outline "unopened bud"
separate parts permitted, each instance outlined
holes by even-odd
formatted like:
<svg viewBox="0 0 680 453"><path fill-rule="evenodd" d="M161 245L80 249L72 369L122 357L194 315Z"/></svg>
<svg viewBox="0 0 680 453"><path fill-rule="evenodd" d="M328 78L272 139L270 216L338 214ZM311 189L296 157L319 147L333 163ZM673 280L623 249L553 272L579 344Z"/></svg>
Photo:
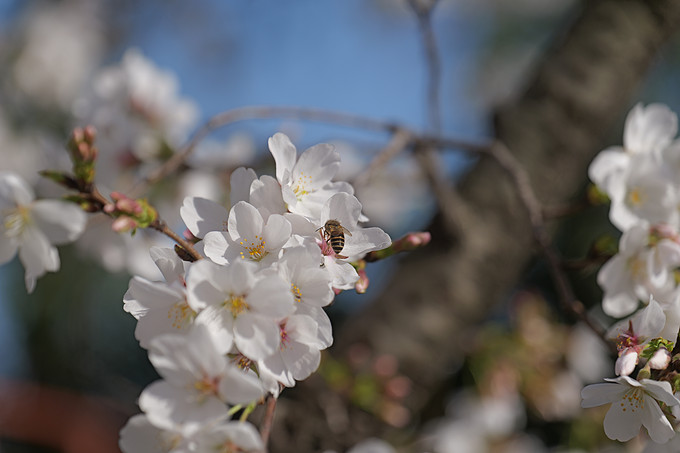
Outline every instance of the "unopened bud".
<svg viewBox="0 0 680 453"><path fill-rule="evenodd" d="M126 232L134 229L138 226L137 222L133 219L129 217L125 216L120 216L113 221L112 228L113 230L119 233Z"/></svg>
<svg viewBox="0 0 680 453"><path fill-rule="evenodd" d="M417 248L428 244L431 240L431 234L428 232L413 232L408 234L399 241L403 244L399 251L413 250Z"/></svg>
<svg viewBox="0 0 680 453"><path fill-rule="evenodd" d="M84 138L88 143L93 144L96 139L96 130L94 126L90 125L87 125L83 131Z"/></svg>
<svg viewBox="0 0 680 453"><path fill-rule="evenodd" d="M659 348L651 357L648 362L650 368L660 370L666 369L670 363L671 358L670 353L667 349L663 348Z"/></svg>
<svg viewBox="0 0 680 453"><path fill-rule="evenodd" d="M616 361L615 366L615 371L616 375L621 376L627 376L631 374L634 370L638 362L638 353L631 349L627 349Z"/></svg>
<svg viewBox="0 0 680 453"><path fill-rule="evenodd" d="M74 127L72 134L72 138L73 142L77 144L78 143L84 140L84 131L82 128L76 127L75 129Z"/></svg>
<svg viewBox="0 0 680 453"><path fill-rule="evenodd" d="M359 280L357 281L355 285L355 289L358 294L363 294L367 291L369 284L369 280L367 275L365 269L359 269L357 272L359 276Z"/></svg>

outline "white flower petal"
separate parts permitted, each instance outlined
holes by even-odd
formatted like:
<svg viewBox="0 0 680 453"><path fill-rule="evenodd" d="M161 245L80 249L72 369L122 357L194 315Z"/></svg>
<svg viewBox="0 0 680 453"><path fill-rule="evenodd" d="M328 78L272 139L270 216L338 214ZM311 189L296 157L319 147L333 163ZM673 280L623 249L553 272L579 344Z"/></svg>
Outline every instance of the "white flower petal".
<svg viewBox="0 0 680 453"><path fill-rule="evenodd" d="M280 342L280 332L277 322L268 317L247 313L241 313L234 322L234 340L237 347L244 355L254 360L261 360L271 355L278 349Z"/></svg>
<svg viewBox="0 0 680 453"><path fill-rule="evenodd" d="M330 182L340 168L340 157L331 144L323 143L312 146L301 154L298 159L293 171L293 180L299 184L303 184L306 191L310 192L321 188Z"/></svg>
<svg viewBox="0 0 680 453"><path fill-rule="evenodd" d="M599 383L589 385L583 388L581 392L582 402L580 407L589 408L598 406L620 400L628 389L626 387L619 384L611 383Z"/></svg>
<svg viewBox="0 0 680 453"><path fill-rule="evenodd" d="M249 202L251 184L257 179L257 173L252 169L243 167L239 167L230 175L230 204L232 207L239 202L242 201Z"/></svg>
<svg viewBox="0 0 680 453"><path fill-rule="evenodd" d="M236 242L247 240L254 243L256 236L261 236L263 231L264 223L262 216L255 207L248 203L242 201L233 206L229 214L228 225L228 232L232 240Z"/></svg>
<svg viewBox="0 0 680 453"><path fill-rule="evenodd" d="M669 406L675 406L680 404L680 402L673 394L670 383L666 381L659 381L648 379L643 379L639 382L644 386L646 392L656 399L664 403Z"/></svg>
<svg viewBox="0 0 680 453"><path fill-rule="evenodd" d="M655 103L644 107L638 103L629 113L626 119L625 125L623 142L626 149L634 153L651 153L658 152L670 143L677 133L677 116L666 105Z"/></svg>
<svg viewBox="0 0 680 453"><path fill-rule="evenodd" d="M19 257L25 269L25 280L28 292L31 293L35 287L36 280L48 271L54 272L58 270L60 266L59 256L56 248L52 246L42 232L33 226L27 226L22 235L22 245L19 249Z"/></svg>
<svg viewBox="0 0 680 453"><path fill-rule="evenodd" d="M360 202L353 196L349 194L341 192L334 195L326 202L321 212L321 220L324 224L328 220L333 219L339 221L343 227L351 231L355 230L362 208Z"/></svg>
<svg viewBox="0 0 680 453"><path fill-rule="evenodd" d="M225 231L229 212L222 205L211 200L199 197L186 197L180 210L180 214L185 224L194 236L202 239L209 231Z"/></svg>
<svg viewBox="0 0 680 453"><path fill-rule="evenodd" d="M600 152L591 163L588 170L589 177L600 189L611 197L612 192L612 181L616 179L622 179L624 174L630 163L630 155L626 153L624 149L620 147L611 147Z"/></svg>
<svg viewBox="0 0 680 453"><path fill-rule="evenodd" d="M19 176L13 173L2 171L0 174L0 202L8 200L16 205L25 206L30 204L35 198L33 191L26 181Z"/></svg>
<svg viewBox="0 0 680 453"><path fill-rule="evenodd" d="M354 230L351 237L346 237L345 247L343 249L342 254L346 256L350 256L362 255L370 251L377 250L381 250L388 247L391 243L391 238L382 229L375 227L369 228L359 228Z"/></svg>
<svg viewBox="0 0 680 453"><path fill-rule="evenodd" d="M298 381L305 379L318 369L321 355L319 349L302 343L292 342L280 353L287 369L294 379Z"/></svg>
<svg viewBox="0 0 680 453"><path fill-rule="evenodd" d="M230 311L218 306L211 305L202 310L197 316L195 320L195 325L205 327L212 338L212 342L220 354L227 354L231 349L234 342L234 333L233 335L234 320Z"/></svg>
<svg viewBox="0 0 680 453"><path fill-rule="evenodd" d="M173 386L164 381L160 380L149 385L141 394L139 400L139 406L146 414L152 424L162 429L175 430L182 426L182 431L189 435L197 432L207 425L226 418L228 414L226 405L217 398L207 398L197 401L188 390Z"/></svg>
<svg viewBox="0 0 680 453"><path fill-rule="evenodd" d="M265 451L265 447L259 434L252 424L245 422L229 421L213 427L197 436L196 435L194 453L216 453L216 446L231 445L235 446L237 451L247 453Z"/></svg>
<svg viewBox="0 0 680 453"><path fill-rule="evenodd" d="M252 182L250 194L250 203L258 209L262 213L262 217L266 219L273 214L283 214L287 212L286 205L283 198L281 185L276 179L268 175L264 175L258 180Z"/></svg>
<svg viewBox="0 0 680 453"><path fill-rule="evenodd" d="M177 282L183 285L185 272L184 265L182 261L173 249L164 247L152 246L149 250L150 255L153 260L165 279L169 284Z"/></svg>
<svg viewBox="0 0 680 453"><path fill-rule="evenodd" d="M349 263L337 260L329 256L324 256L324 266L328 271L332 278L332 284L333 288L346 290L347 289L352 289L359 278L359 276L355 268Z"/></svg>
<svg viewBox="0 0 680 453"><path fill-rule="evenodd" d="M206 327L197 325L185 335L170 334L162 335L152 340L149 349L149 359L160 375L170 383L177 386L186 386L202 379L219 376L226 366L225 357L218 352Z"/></svg>
<svg viewBox="0 0 680 453"><path fill-rule="evenodd" d="M676 434L671 424L662 411L655 399L646 396L641 416L642 424L646 427L650 437L654 442L662 444L667 442Z"/></svg>
<svg viewBox="0 0 680 453"><path fill-rule="evenodd" d="M203 241L203 250L206 256L216 264L227 264L228 262L225 256L230 246L228 234L229 233L213 231L206 234Z"/></svg>
<svg viewBox="0 0 680 453"><path fill-rule="evenodd" d="M270 216L264 228L263 235L266 250L278 250L290 239L292 232L292 225L281 215L275 214Z"/></svg>
<svg viewBox="0 0 680 453"><path fill-rule="evenodd" d="M616 404L612 404L604 419L604 429L605 433L610 439L625 442L637 436L639 433L642 422L640 415L629 411L624 411L620 405Z"/></svg>
<svg viewBox="0 0 680 453"><path fill-rule="evenodd" d="M269 149L274 158L276 165L276 176L278 181L282 184L286 182L286 171L290 175L293 170L297 156L297 150L289 138L285 134L278 132L268 140Z"/></svg>
<svg viewBox="0 0 680 453"><path fill-rule="evenodd" d="M33 203L31 214L32 218L36 225L45 235L52 244L57 245L68 243L77 239L84 230L87 222L87 216L83 210L73 203L57 200L39 200Z"/></svg>
<svg viewBox="0 0 680 453"><path fill-rule="evenodd" d="M120 434L119 446L124 453L167 453L171 451L175 453L178 447L188 447L182 440L181 434L170 431L165 431L152 425L145 414L140 414L131 417L121 431ZM180 444L176 445L179 440Z"/></svg>
<svg viewBox="0 0 680 453"><path fill-rule="evenodd" d="M225 293L223 289L223 283L226 270L218 265L207 260L200 260L191 265L187 273L186 281L187 295L187 300L190 306L197 312L210 305L219 305L223 303L225 298Z"/></svg>
<svg viewBox="0 0 680 453"><path fill-rule="evenodd" d="M291 292L291 288L278 274L268 273L264 277L260 279L250 292L246 298L248 305L254 310L263 315L276 319L282 319L295 311L293 296Z"/></svg>
<svg viewBox="0 0 680 453"><path fill-rule="evenodd" d="M261 399L265 394L262 384L254 372L241 370L234 366L229 366L224 372L219 387L219 393L222 400L231 404L246 404Z"/></svg>

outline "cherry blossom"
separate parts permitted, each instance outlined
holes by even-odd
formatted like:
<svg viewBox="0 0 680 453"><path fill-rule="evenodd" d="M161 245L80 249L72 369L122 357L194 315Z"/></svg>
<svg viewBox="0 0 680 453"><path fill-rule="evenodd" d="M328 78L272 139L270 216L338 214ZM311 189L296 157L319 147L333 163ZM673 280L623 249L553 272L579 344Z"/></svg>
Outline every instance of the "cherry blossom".
<svg viewBox="0 0 680 453"><path fill-rule="evenodd" d="M188 453L192 451L190 439L185 438L180 426L176 429L165 429L159 428L153 425L145 414L138 414L129 419L125 426L121 429L119 445L123 453Z"/></svg>
<svg viewBox="0 0 680 453"><path fill-rule="evenodd" d="M615 365L617 375L628 375L632 373L638 362L639 355L642 351L645 345L651 340L660 336L666 322L666 317L662 309L656 300L651 299L646 307L627 319L621 321L614 325L607 333L607 337L616 340L619 356ZM674 341L675 337L668 340Z"/></svg>
<svg viewBox="0 0 680 453"><path fill-rule="evenodd" d="M231 452L248 453L259 453L265 450L265 446L259 434L253 425L247 422L228 421L214 426L200 433L196 437L194 452L199 453Z"/></svg>
<svg viewBox="0 0 680 453"><path fill-rule="evenodd" d="M677 286L673 270L680 265L680 245L675 234L665 228L652 229L644 222L636 225L624 233L620 241L619 252L602 267L598 275L598 283L604 289L603 306L604 313L617 318L632 313L638 306L640 300L648 300L650 295L665 305L671 303Z"/></svg>
<svg viewBox="0 0 680 453"><path fill-rule="evenodd" d="M257 271L257 265L248 261L236 261L228 266L219 266L205 259L192 265L187 274L187 284L188 300L190 306L199 312L196 322L207 326L220 352L227 353L235 343L239 351L252 359L262 359L274 353L280 345L279 322L292 313L295 309L290 286L275 272Z"/></svg>
<svg viewBox="0 0 680 453"><path fill-rule="evenodd" d="M141 347L148 348L151 340L156 337L165 333L176 333L186 331L192 326L196 313L188 304L184 284L184 266L173 250L153 247L150 252L157 265L165 277L166 282L152 282L141 277L136 276L131 279L128 290L124 296L124 310L132 314L138 321L135 331L135 336L140 342Z"/></svg>
<svg viewBox="0 0 680 453"><path fill-rule="evenodd" d="M651 104L645 107L638 103L629 113L626 119L624 130L623 147L615 146L600 152L590 165L589 170L590 179L608 194L612 193L614 185L619 183L620 179L630 168L634 168L633 161L635 156L643 156L643 158L650 158L657 157L671 142L677 132L677 115L666 106L662 104Z"/></svg>
<svg viewBox="0 0 680 453"><path fill-rule="evenodd" d="M57 271L61 267L58 252L55 246L72 242L83 232L86 222L86 215L77 205L59 200L36 200L33 191L23 179L12 173L0 172L0 244L0 264L8 263L18 252L19 258L25 269L25 283L29 293L34 290L37 279L47 272Z"/></svg>
<svg viewBox="0 0 680 453"><path fill-rule="evenodd" d="M606 383L590 384L581 391L582 401L582 407L587 408L612 403L604 421L605 434L611 439L622 441L627 441L638 435L641 426L645 427L653 441L659 443L665 443L675 435L675 431L659 406L659 402L669 406L677 406L680 402L673 394L669 382L644 379L637 381L627 376L621 376L614 379L605 378Z"/></svg>
<svg viewBox="0 0 680 453"><path fill-rule="evenodd" d="M289 211L298 214L314 219L318 218L325 201L335 193L342 192L353 194L353 188L346 182L331 182L340 167L340 157L331 144L318 144L306 150L298 157L296 148L287 136L281 133L277 133L269 139L269 147L276 163L276 178L281 185L283 197Z"/></svg>
<svg viewBox="0 0 680 453"><path fill-rule="evenodd" d="M260 263L264 266L271 264L278 258L281 249L291 237L292 229L290 223L284 216L276 214L271 215L265 220L261 214L255 207L248 203L241 201L234 205L229 214L227 232L213 231L206 234L204 240L204 252L210 259L219 264L232 263L237 260L245 260Z"/></svg>

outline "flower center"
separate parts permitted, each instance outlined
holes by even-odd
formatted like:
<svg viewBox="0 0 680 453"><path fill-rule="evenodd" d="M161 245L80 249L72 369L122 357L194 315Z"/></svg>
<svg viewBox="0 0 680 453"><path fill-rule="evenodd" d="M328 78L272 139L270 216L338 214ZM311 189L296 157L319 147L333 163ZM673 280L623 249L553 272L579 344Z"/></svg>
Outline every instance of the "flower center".
<svg viewBox="0 0 680 453"><path fill-rule="evenodd" d="M246 259L246 252L248 258L254 261L259 261L266 256L269 252L265 249L266 241L261 237L256 235L254 241L250 241L246 239L240 241L240 245L243 247L244 251L239 252L242 259Z"/></svg>
<svg viewBox="0 0 680 453"><path fill-rule="evenodd" d="M639 206L644 203L646 198L642 188L638 187L633 187L628 193L627 198L628 204L635 207Z"/></svg>
<svg viewBox="0 0 680 453"><path fill-rule="evenodd" d="M295 299L295 302L301 302L301 291L299 287L292 283L291 284L291 290Z"/></svg>
<svg viewBox="0 0 680 453"><path fill-rule="evenodd" d="M279 325L280 331L280 350L282 351L286 349L291 340L288 334L286 329L286 325L285 321Z"/></svg>
<svg viewBox="0 0 680 453"><path fill-rule="evenodd" d="M643 260L633 257L627 263L631 273L631 275L634 279L638 281L642 281L646 279L647 273L646 268L646 264Z"/></svg>
<svg viewBox="0 0 680 453"><path fill-rule="evenodd" d="M8 210L4 218L5 235L12 238L20 237L30 222L30 211L28 207L24 206L18 206L17 208Z"/></svg>
<svg viewBox="0 0 680 453"><path fill-rule="evenodd" d="M204 376L202 380L198 380L194 382L194 387L197 392L204 398L218 393L219 378L216 377Z"/></svg>
<svg viewBox="0 0 680 453"><path fill-rule="evenodd" d="M224 305L228 310L230 310L233 317L235 320L242 312L249 310L249 306L246 302L244 296L238 296L232 295L227 299L225 300Z"/></svg>
<svg viewBox="0 0 680 453"><path fill-rule="evenodd" d="M305 176L304 172L300 172L300 174L296 180L293 189L292 189L295 194L298 201L301 201L302 197L310 193L310 191L306 189L306 186L311 185L312 181L312 176Z"/></svg>
<svg viewBox="0 0 680 453"><path fill-rule="evenodd" d="M626 392L620 403L619 403L621 407L623 412L627 412L629 410L634 413L637 410L643 410L645 404L644 391L639 388L633 388Z"/></svg>
<svg viewBox="0 0 680 453"><path fill-rule="evenodd" d="M189 306L185 300L181 300L172 305L168 312L168 319L172 319L172 327L179 329L181 329L189 325L195 314L193 310Z"/></svg>
<svg viewBox="0 0 680 453"><path fill-rule="evenodd" d="M177 433L171 432L163 431L159 433L159 435L162 451L170 451L174 449L180 445L183 439L181 435Z"/></svg>
<svg viewBox="0 0 680 453"><path fill-rule="evenodd" d="M217 447L220 448L215 450L216 453L237 453L243 451L238 445L234 443L230 440L227 440L223 443Z"/></svg>

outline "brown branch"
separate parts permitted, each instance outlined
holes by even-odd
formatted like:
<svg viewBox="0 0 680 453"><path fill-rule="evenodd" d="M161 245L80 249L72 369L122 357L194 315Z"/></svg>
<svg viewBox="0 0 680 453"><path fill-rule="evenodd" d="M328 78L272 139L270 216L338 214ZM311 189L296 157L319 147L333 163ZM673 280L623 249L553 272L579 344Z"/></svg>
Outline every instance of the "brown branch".
<svg viewBox="0 0 680 453"><path fill-rule="evenodd" d="M216 129L241 121L254 119L285 118L335 124L350 127L392 133L399 127L392 123L362 116L318 109L290 106L246 106L223 112L214 116L197 131L188 143L184 146L160 167L153 171L132 190L136 193L142 188L155 183L176 172L190 156L199 142Z"/></svg>
<svg viewBox="0 0 680 453"><path fill-rule="evenodd" d="M351 182L355 187L365 185L371 178L375 174L377 170L385 166L412 143L414 139L412 132L402 127L398 127L393 134L389 142L371 161L367 169L355 177Z"/></svg>
<svg viewBox="0 0 680 453"><path fill-rule="evenodd" d="M265 412L263 418L262 424L260 428L260 434L266 449L271 432L277 400L275 396L271 394L267 396L266 403Z"/></svg>
<svg viewBox="0 0 680 453"><path fill-rule="evenodd" d="M427 92L428 122L432 130L436 133L441 132L441 120L440 97L441 64L431 20L433 11L437 3L437 0L409 0L409 4L416 15L419 24L421 36L426 58L428 74Z"/></svg>
<svg viewBox="0 0 680 453"><path fill-rule="evenodd" d="M167 225L162 219L158 218L153 222L149 226L149 227L158 231L165 235L174 241L186 251L194 261L202 260L203 258L195 249L192 244L187 241L170 229Z"/></svg>
<svg viewBox="0 0 680 453"><path fill-rule="evenodd" d="M184 239L168 227L164 220L158 218L150 224L149 228L153 229L167 236L184 249L195 262L203 258L195 249L192 244ZM113 219L117 218L111 213L104 211L104 207L111 203L98 189L94 184L90 184L86 189L87 191L80 194L88 197L96 209L94 212L101 212Z"/></svg>

